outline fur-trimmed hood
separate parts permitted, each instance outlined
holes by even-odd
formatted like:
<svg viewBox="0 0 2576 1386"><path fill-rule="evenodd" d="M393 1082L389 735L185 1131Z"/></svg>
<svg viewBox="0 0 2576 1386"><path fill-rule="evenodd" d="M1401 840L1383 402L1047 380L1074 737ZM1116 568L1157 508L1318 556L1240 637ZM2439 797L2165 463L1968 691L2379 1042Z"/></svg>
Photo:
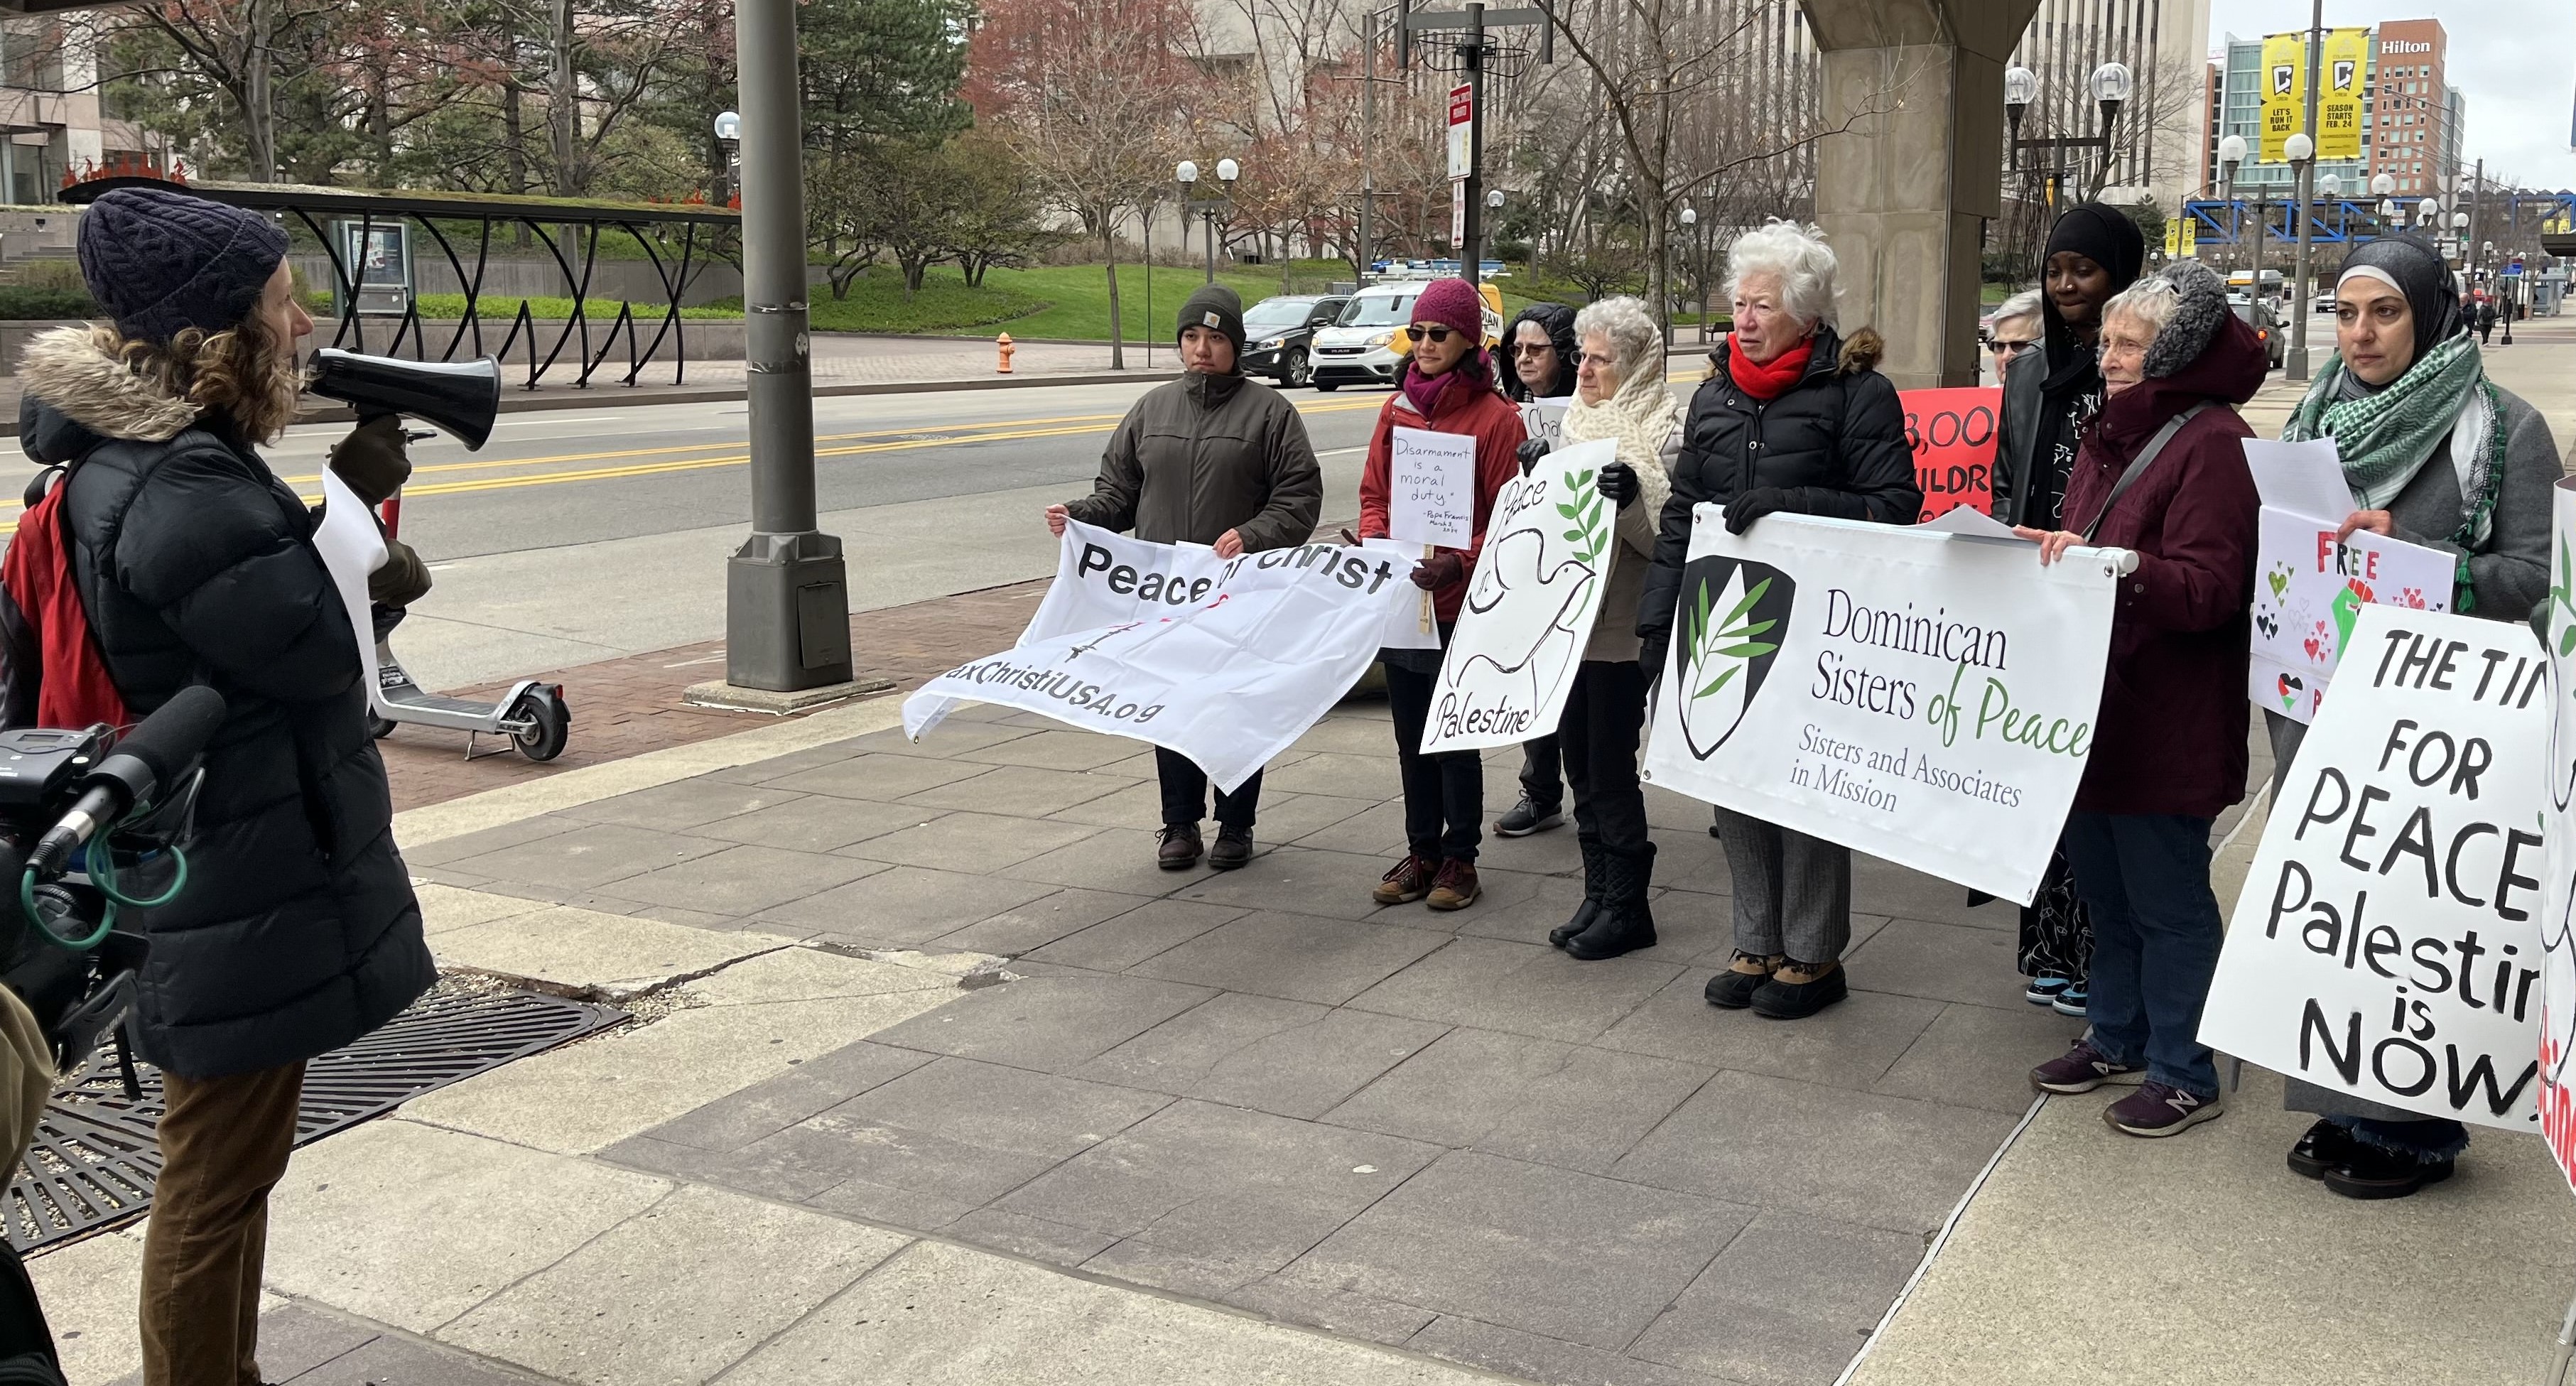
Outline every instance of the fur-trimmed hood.
<svg viewBox="0 0 2576 1386"><path fill-rule="evenodd" d="M2154 378L2173 377L2206 353L2222 326L2234 318L2226 299L2225 283L2212 268L2195 259L2177 259L2149 279L2167 286L2177 297L2177 305L2167 322L2159 329L2145 359L2144 375Z"/></svg>
<svg viewBox="0 0 2576 1386"><path fill-rule="evenodd" d="M200 420L201 407L172 396L148 378L136 373L96 344L91 327L54 328L31 338L17 365L23 388L20 441L30 457L49 465L85 453L95 438L164 443Z"/></svg>
<svg viewBox="0 0 2576 1386"><path fill-rule="evenodd" d="M1835 367L1838 374L1846 376L1855 375L1874 370L1885 354L1884 339L1873 328L1863 327L1854 331L1851 336L1842 340Z"/></svg>

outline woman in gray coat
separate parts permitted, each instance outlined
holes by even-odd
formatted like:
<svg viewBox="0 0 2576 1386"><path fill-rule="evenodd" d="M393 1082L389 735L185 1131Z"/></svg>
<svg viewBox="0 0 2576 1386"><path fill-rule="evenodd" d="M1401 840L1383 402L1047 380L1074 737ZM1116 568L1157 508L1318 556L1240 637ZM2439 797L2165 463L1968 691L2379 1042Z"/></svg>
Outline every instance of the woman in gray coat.
<svg viewBox="0 0 2576 1386"><path fill-rule="evenodd" d="M2347 482L2361 507L2344 522L2337 538L2362 530L2447 552L2456 558L2452 611L2487 619L2521 622L2548 593L2552 488L2563 473L2546 422L2529 404L2485 378L2478 344L2452 292L2449 272L2433 247L2410 237L2369 242L2348 255L2336 289L2337 357L2319 374L2284 431L2286 440L2335 439ZM2288 1155L2290 1168L2350 1198L2399 1198L2448 1176L2469 1139L2464 1125L2370 1103L2292 1079L2288 1108L2323 1114ZM2306 726L2267 710L2277 798Z"/></svg>

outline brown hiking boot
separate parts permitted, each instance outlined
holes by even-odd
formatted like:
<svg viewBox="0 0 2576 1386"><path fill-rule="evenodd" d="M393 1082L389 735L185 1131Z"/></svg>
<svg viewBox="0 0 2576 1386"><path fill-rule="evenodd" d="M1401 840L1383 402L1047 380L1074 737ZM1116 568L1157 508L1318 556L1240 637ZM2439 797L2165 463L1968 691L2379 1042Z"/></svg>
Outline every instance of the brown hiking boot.
<svg viewBox="0 0 2576 1386"><path fill-rule="evenodd" d="M1421 857L1409 855L1382 876L1382 883L1373 889L1372 897L1379 905L1390 905L1408 903L1422 899L1430 892L1439 864Z"/></svg>
<svg viewBox="0 0 2576 1386"><path fill-rule="evenodd" d="M1196 823L1167 825L1159 832L1156 859L1159 867L1167 871L1186 869L1198 863L1203 851L1203 841L1200 827Z"/></svg>
<svg viewBox="0 0 2576 1386"><path fill-rule="evenodd" d="M1447 911L1465 908L1480 897L1481 889L1474 865L1470 862L1451 860L1443 863L1435 878L1426 902L1430 909Z"/></svg>
<svg viewBox="0 0 2576 1386"><path fill-rule="evenodd" d="M1755 992L1769 981L1785 960L1784 955L1757 956L1736 950L1727 968L1715 974L1705 986L1704 996L1708 1003L1723 1009L1744 1009L1750 1005Z"/></svg>

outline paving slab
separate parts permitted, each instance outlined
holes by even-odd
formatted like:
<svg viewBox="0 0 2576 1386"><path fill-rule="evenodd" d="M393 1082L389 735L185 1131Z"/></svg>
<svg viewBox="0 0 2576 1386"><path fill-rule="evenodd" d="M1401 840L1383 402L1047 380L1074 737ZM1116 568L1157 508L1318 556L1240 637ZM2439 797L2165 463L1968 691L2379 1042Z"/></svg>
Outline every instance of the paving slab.
<svg viewBox="0 0 2576 1386"><path fill-rule="evenodd" d="M1080 931L1154 902L1147 898L1115 892L1066 888L998 913L933 941L935 946L1013 958Z"/></svg>
<svg viewBox="0 0 2576 1386"><path fill-rule="evenodd" d="M565 907L543 907L436 934L433 950L441 965L536 981L559 987L592 990L609 997L645 991L679 978L703 974L750 955L780 946L779 941Z"/></svg>
<svg viewBox="0 0 2576 1386"><path fill-rule="evenodd" d="M1034 949L1027 956L1034 960L1102 971L1123 971L1251 912L1244 910L1157 898L1109 919Z"/></svg>
<svg viewBox="0 0 2576 1386"><path fill-rule="evenodd" d="M1196 876L1174 894L1174 898L1212 904L1287 911L1346 920L1368 919L1382 910L1370 896L1395 859L1285 846L1244 870ZM1437 915L1421 904L1398 907L1409 921L1442 928Z"/></svg>
<svg viewBox="0 0 2576 1386"><path fill-rule="evenodd" d="M888 833L935 821L943 812L914 806L817 795L799 795L773 806L705 822L684 830L699 836L805 852L828 852Z"/></svg>
<svg viewBox="0 0 2576 1386"><path fill-rule="evenodd" d="M1415 1351L1557 1386L1742 1386L1723 1379L1643 1361L1621 1354L1462 1316L1440 1315L1406 1344Z"/></svg>
<svg viewBox="0 0 2576 1386"><path fill-rule="evenodd" d="M2017 1116L2028 1108L2032 1097L2026 1075L2037 1063L2061 1053L2084 1033L2085 1021L2024 1004L2016 1009L1956 1004L1945 1007L1872 1089L1887 1094L1958 1103Z"/></svg>
<svg viewBox="0 0 2576 1386"><path fill-rule="evenodd" d="M1085 840L1097 831L1089 826L958 810L917 826L867 838L842 849L844 855L896 864L956 871L980 871L1025 860Z"/></svg>
<svg viewBox="0 0 2576 1386"><path fill-rule="evenodd" d="M1854 981L1875 991L1959 1003L2004 1007L2027 1005L2016 966L2017 934L2002 930L1897 917L1847 954Z"/></svg>
<svg viewBox="0 0 2576 1386"><path fill-rule="evenodd" d="M470 856L452 858L440 863L495 880L569 889L588 889L661 867L670 866L724 850L725 844L701 838L613 823L592 823Z"/></svg>
<svg viewBox="0 0 2576 1386"><path fill-rule="evenodd" d="M1442 1036L1445 1026L1229 991L1179 1015L1074 1070L1076 1076L1295 1117L1315 1118Z"/></svg>
<svg viewBox="0 0 2576 1386"><path fill-rule="evenodd" d="M1514 1327L1605 1350L1619 1350L1648 1326L1755 1215L1747 1206L1471 1152L1451 1152L1301 1257L1299 1267L1372 1297Z"/></svg>
<svg viewBox="0 0 2576 1386"><path fill-rule="evenodd" d="M1590 962L1579 961L1541 942L1527 943L1481 938L1458 938L1437 953L1376 985L1350 1002L1357 1008L1576 1043L1596 1039L1649 1001L1681 972L1679 967L1635 955Z"/></svg>
<svg viewBox="0 0 2576 1386"><path fill-rule="evenodd" d="M907 1237L714 1189L688 1187L471 1310L439 1331L440 1339L585 1386L696 1386L712 1378L911 1242Z"/></svg>
<svg viewBox="0 0 2576 1386"><path fill-rule="evenodd" d="M1124 1291L967 1248L919 1243L747 1359L726 1378L727 1386L806 1386L826 1380L905 1386L1057 1386L1115 1382L1127 1386L1454 1386L1491 1379L1429 1361L1217 1310Z"/></svg>
<svg viewBox="0 0 2576 1386"><path fill-rule="evenodd" d="M806 769L770 771L777 777L767 782L776 788L796 792L891 803L906 796L989 772L991 767L906 754L881 753L818 757L815 764ZM768 767L753 766L736 773L758 778Z"/></svg>
<svg viewBox="0 0 2576 1386"><path fill-rule="evenodd" d="M1096 974L1034 977L972 992L935 1013L916 1017L877 1036L882 1043L934 1053L1001 1063L1043 1072L1068 1072L1216 994L1209 988L1143 978Z"/></svg>
<svg viewBox="0 0 2576 1386"><path fill-rule="evenodd" d="M1453 941L1444 932L1374 923L1355 923L1311 915L1264 911L1226 923L1133 967L1136 975L1329 1005L1345 1003Z"/></svg>
<svg viewBox="0 0 2576 1386"><path fill-rule="evenodd" d="M729 1153L804 1121L933 1061L930 1056L862 1041L792 1065L788 1072L755 1084L654 1127L644 1134L653 1139L712 1152Z"/></svg>
<svg viewBox="0 0 2576 1386"><path fill-rule="evenodd" d="M1808 1216L1767 1211L1756 1217L1627 1350L1636 1357L1759 1386L1830 1386L1871 1332L1925 1255L1924 1237Z"/></svg>
<svg viewBox="0 0 2576 1386"><path fill-rule="evenodd" d="M300 1151L271 1196L266 1262L267 1282L279 1291L420 1333L431 1332L531 1273L553 1264L615 1225L663 1200L674 1187L667 1181L408 1120L388 1119L366 1124Z"/></svg>
<svg viewBox="0 0 2576 1386"><path fill-rule="evenodd" d="M1722 1068L1862 1090L1877 1084L1945 1007L1941 1002L1855 989L1847 999L1807 1019L1783 1022L1745 1010L1722 1010L1708 1004L1703 993L1714 970L1694 968L1681 972L1600 1037L1604 1046Z"/></svg>
<svg viewBox="0 0 2576 1386"><path fill-rule="evenodd" d="M1094 832L1076 844L994 868L995 877L1161 898L1202 881L1209 874L1203 866L1185 871L1162 870L1156 861L1157 833L1139 827L1108 827ZM1134 812L1123 810L1117 815L1125 823L1140 821Z"/></svg>
<svg viewBox="0 0 2576 1386"><path fill-rule="evenodd" d="M1711 1077L1715 1070L1642 1055L1626 1054L1464 1026L1453 1031L1324 1115L1327 1121L1577 1170L1603 1173Z"/></svg>
<svg viewBox="0 0 2576 1386"><path fill-rule="evenodd" d="M1183 1255L1219 1258L1264 1273L1280 1269L1441 1153L1423 1143L1183 1099L1000 1199L998 1208L1117 1235Z"/></svg>
<svg viewBox="0 0 2576 1386"><path fill-rule="evenodd" d="M564 809L560 816L591 823L610 823L666 831L686 830L736 816L792 804L806 797L791 790L770 786L746 786L701 776Z"/></svg>
<svg viewBox="0 0 2576 1386"><path fill-rule="evenodd" d="M1135 786L1140 781L1122 776L1015 766L986 767L982 773L904 796L904 802L932 807L966 810L1002 810L1033 818ZM972 768L959 762L957 768Z"/></svg>
<svg viewBox="0 0 2576 1386"><path fill-rule="evenodd" d="M756 920L811 928L876 944L915 945L929 942L961 928L1052 893L1053 887L1037 883L900 866L864 872L861 879L762 909Z"/></svg>
<svg viewBox="0 0 2576 1386"><path fill-rule="evenodd" d="M540 901L444 885L415 878L412 885L422 909L425 933L434 938L448 932L545 908Z"/></svg>

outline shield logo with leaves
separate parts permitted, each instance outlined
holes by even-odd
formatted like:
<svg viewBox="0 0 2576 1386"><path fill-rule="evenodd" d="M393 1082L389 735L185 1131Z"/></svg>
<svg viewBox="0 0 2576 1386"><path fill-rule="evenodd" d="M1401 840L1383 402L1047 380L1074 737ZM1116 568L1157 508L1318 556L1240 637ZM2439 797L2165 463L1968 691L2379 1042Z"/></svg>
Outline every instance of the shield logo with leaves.
<svg viewBox="0 0 2576 1386"><path fill-rule="evenodd" d="M1687 565L1683 574L1680 639L1675 653L1680 719L1686 743L1695 759L1708 759L1732 735L1764 682L1783 640L1796 588L1791 576L1763 563L1724 557L1707 557Z"/></svg>

